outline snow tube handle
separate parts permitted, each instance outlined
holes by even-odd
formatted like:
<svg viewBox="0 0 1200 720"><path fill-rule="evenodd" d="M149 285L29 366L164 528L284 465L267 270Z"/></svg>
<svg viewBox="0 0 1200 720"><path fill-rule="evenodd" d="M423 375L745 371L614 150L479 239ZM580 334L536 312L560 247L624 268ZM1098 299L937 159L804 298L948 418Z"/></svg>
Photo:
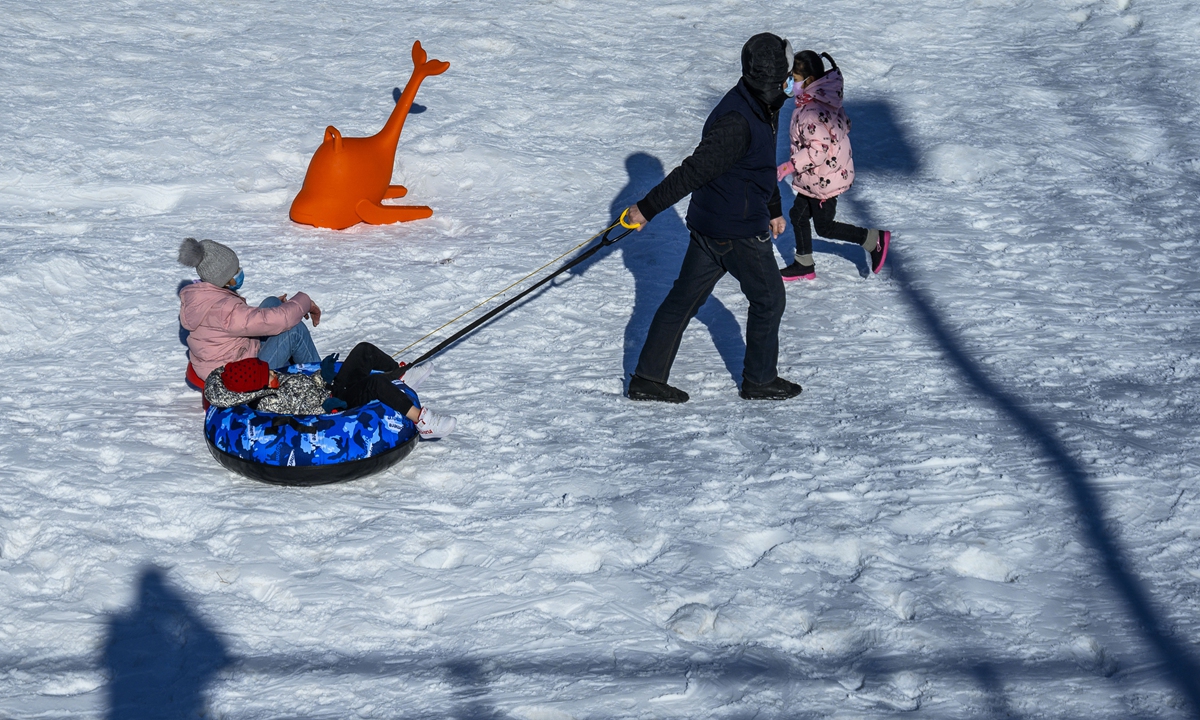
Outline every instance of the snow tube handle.
<svg viewBox="0 0 1200 720"><path fill-rule="evenodd" d="M600 238L600 242L597 248L599 247L611 245L623 238L631 234L634 230L632 229L627 229L615 237L610 237L611 232L615 229L615 225L606 230Z"/></svg>
<svg viewBox="0 0 1200 720"><path fill-rule="evenodd" d="M618 221L604 231L600 238L600 246L606 246L611 245L630 234L643 225L641 224L627 222L626 219L628 212L628 207L619 216ZM610 237L611 232L615 229L618 224L626 230L615 237Z"/></svg>
<svg viewBox="0 0 1200 720"><path fill-rule="evenodd" d="M287 426L299 433L304 434L315 434L321 429L315 425L305 425L300 422L293 416L279 416L272 419L270 425L262 430L268 434L278 434L283 426Z"/></svg>

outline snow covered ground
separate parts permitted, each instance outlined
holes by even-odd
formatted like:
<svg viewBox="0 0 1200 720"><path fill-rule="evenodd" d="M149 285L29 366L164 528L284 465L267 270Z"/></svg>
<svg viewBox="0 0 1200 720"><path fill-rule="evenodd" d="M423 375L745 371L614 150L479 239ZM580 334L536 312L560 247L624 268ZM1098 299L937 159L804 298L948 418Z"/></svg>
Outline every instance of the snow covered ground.
<svg viewBox="0 0 1200 720"><path fill-rule="evenodd" d="M1200 715L1200 521L1198 192L1200 187L1200 9L1192 0L757 3L733 0L638 5L609 0L306 3L8 0L0 37L0 412L0 717L431 718L984 718L1180 718ZM455 437L422 445L394 471L345 485L297 490L260 485L220 469L204 447L199 397L184 387L175 288L190 275L173 258L183 236L212 237L239 251L249 298L306 290L326 309L317 347L345 352L362 338L395 350L588 237L692 150L707 111L737 77L741 43L764 29L836 58L844 70L860 179L840 206L843 218L896 231L890 269L869 278L859 249L817 241L818 281L788 288L780 371L806 388L795 402L762 405L737 399L746 301L726 279L686 335L672 381L693 394L685 406L634 405L621 394L653 311L669 286L686 243L681 206L438 358L423 398L460 418ZM352 136L376 132L410 73L414 39L452 69L425 82L400 142L395 178L437 213L430 221L332 232L291 224L286 213L327 123ZM782 262L791 258L791 231L778 241Z"/></svg>

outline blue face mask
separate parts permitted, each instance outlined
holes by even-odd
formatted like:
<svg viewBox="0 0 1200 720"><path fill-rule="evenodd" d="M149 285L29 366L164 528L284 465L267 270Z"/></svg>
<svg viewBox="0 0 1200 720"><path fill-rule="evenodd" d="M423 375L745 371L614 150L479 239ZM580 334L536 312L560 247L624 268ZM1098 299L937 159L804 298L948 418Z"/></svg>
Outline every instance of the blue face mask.
<svg viewBox="0 0 1200 720"><path fill-rule="evenodd" d="M230 283L225 286L228 290L237 291L242 286L244 279L244 271L240 270Z"/></svg>
<svg viewBox="0 0 1200 720"><path fill-rule="evenodd" d="M785 81L783 93L788 97L794 97L795 91L795 84L793 76L789 75Z"/></svg>

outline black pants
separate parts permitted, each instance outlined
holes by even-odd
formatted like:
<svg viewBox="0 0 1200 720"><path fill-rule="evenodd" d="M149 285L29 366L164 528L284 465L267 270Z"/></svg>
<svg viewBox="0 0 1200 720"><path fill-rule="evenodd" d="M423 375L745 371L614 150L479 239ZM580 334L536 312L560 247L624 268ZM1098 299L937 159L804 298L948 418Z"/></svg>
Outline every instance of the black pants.
<svg viewBox="0 0 1200 720"><path fill-rule="evenodd" d="M739 281L743 293L749 301L743 378L754 383L767 384L777 378L778 331L786 300L782 279L776 266L769 234L761 238L725 239L709 238L689 228L691 236L678 278L654 316L635 371L638 376L656 382L667 382L685 328L709 296L716 283L727 272Z"/></svg>
<svg viewBox="0 0 1200 720"><path fill-rule="evenodd" d="M371 373L374 369L388 374L398 369L400 365L389 355L369 342L360 342L348 355L334 379L332 395L347 403L349 407L358 407L376 399L402 414L407 413L414 405L409 396L383 375Z"/></svg>
<svg viewBox="0 0 1200 720"><path fill-rule="evenodd" d="M823 201L797 194L789 214L792 222L796 241L796 261L805 266L813 266L812 249L812 229L809 224L810 219L820 237L851 242L862 245L866 242L868 233L867 229L835 221L837 197Z"/></svg>

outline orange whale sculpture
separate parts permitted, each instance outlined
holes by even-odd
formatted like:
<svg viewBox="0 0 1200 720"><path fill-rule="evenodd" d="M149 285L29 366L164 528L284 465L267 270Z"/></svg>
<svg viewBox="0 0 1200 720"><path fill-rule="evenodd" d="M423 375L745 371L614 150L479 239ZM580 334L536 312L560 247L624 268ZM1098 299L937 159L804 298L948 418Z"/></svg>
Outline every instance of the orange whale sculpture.
<svg viewBox="0 0 1200 720"><path fill-rule="evenodd" d="M421 83L427 77L441 74L449 68L449 62L428 59L418 40L412 48L414 71L385 125L376 135L364 138L344 137L333 125L326 128L323 142L313 155L300 192L291 205L290 216L294 222L332 229L344 229L361 222L378 225L432 217L432 209L425 206L383 205L382 200L402 197L408 193L406 187L390 184L399 137Z"/></svg>

